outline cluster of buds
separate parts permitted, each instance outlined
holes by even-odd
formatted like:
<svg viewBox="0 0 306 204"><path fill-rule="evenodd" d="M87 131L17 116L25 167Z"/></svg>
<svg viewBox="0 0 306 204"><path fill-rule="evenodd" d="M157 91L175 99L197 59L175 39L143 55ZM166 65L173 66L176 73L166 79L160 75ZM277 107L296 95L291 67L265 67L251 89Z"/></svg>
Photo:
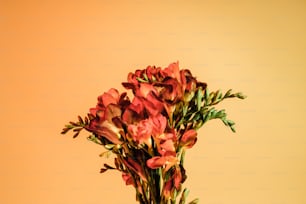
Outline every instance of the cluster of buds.
<svg viewBox="0 0 306 204"><path fill-rule="evenodd" d="M134 186L136 190L136 198L139 203L154 204L185 203L188 190L182 188L182 183L187 179L184 167L184 158L186 149L193 147L197 140L197 130L209 120L218 118L234 131L234 122L227 119L225 110L217 110L213 107L224 99L233 97L244 98L241 93L232 93L229 89L224 95L219 91L209 93L206 84L197 80L188 69L179 70L179 63L173 63L163 69L159 67L149 66L145 69L136 71L128 74L128 81L121 84L127 89L132 90L134 97L130 100L126 92L122 93L113 88L98 97L97 107L91 108L87 116L83 120L80 116L78 122L71 122L62 130L63 134L71 130L75 131L75 138L83 128L93 134L87 138L92 141L105 147L107 151L101 155L107 155L111 153L115 155L113 167L105 163L100 172L104 172L110 169L122 171L122 177L126 184ZM196 199L189 203L198 203Z"/></svg>

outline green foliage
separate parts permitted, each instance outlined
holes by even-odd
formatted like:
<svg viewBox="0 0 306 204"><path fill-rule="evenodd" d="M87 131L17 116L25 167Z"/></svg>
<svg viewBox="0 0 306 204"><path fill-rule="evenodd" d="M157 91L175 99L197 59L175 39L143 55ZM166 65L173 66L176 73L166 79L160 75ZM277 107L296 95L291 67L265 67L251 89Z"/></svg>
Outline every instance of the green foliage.
<svg viewBox="0 0 306 204"><path fill-rule="evenodd" d="M181 111L176 111L174 115L174 120L178 122L175 125L175 127L178 128L183 125L184 128L191 127L197 130L203 126L207 122L213 119L219 119L234 132L236 131L234 127L235 123L227 118L227 115L224 109L218 110L214 107L222 101L229 98L235 98L244 99L247 97L240 92L236 93L232 93L232 90L230 89L223 95L220 90L213 92L209 92L207 88L203 91L200 87L196 93L192 95L193 97L189 100L185 100L185 103L180 105L181 107Z"/></svg>

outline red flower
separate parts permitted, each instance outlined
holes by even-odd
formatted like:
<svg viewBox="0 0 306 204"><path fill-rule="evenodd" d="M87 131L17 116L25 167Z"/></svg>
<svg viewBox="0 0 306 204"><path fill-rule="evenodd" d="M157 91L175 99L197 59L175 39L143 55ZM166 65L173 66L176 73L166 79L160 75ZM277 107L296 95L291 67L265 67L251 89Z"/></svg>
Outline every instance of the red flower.
<svg viewBox="0 0 306 204"><path fill-rule="evenodd" d="M155 66L148 66L146 69L146 74L148 78L151 82L156 81L160 81L160 80L162 77L161 72L161 68L159 67L156 68Z"/></svg>
<svg viewBox="0 0 306 204"><path fill-rule="evenodd" d="M174 143L172 139L167 139L169 140L162 140L158 146L158 151L162 156L165 155L170 152L170 153L174 153L175 155L175 148Z"/></svg>
<svg viewBox="0 0 306 204"><path fill-rule="evenodd" d="M140 85L139 89L136 90L136 94L135 95L137 96L146 98L150 92L154 92L152 93L157 94L157 91L153 85L154 84L144 83L140 83Z"/></svg>
<svg viewBox="0 0 306 204"><path fill-rule="evenodd" d="M128 168L135 172L143 181L147 181L147 180L145 176L144 172L141 166L135 161L129 157L124 160L123 161L123 162L127 168Z"/></svg>
<svg viewBox="0 0 306 204"><path fill-rule="evenodd" d="M93 120L90 123L89 127L87 127L88 130L96 134L100 137L103 137L107 139L114 144L122 144L121 135L121 133L122 129L117 127L112 123L106 120L100 120L97 118Z"/></svg>
<svg viewBox="0 0 306 204"><path fill-rule="evenodd" d="M159 114L164 110L164 106L163 102L158 99L156 95L153 94L153 92L150 92L147 96L146 98L142 98L140 99L142 102L146 111L149 116L155 116Z"/></svg>
<svg viewBox="0 0 306 204"><path fill-rule="evenodd" d="M126 173L123 172L122 175L123 180L125 181L126 185L131 185L135 186L135 184L134 184L132 176L130 174Z"/></svg>
<svg viewBox="0 0 306 204"><path fill-rule="evenodd" d="M134 97L133 101L127 106L122 116L122 120L127 124L132 124L141 120L144 118L144 105L142 101L138 97Z"/></svg>
<svg viewBox="0 0 306 204"><path fill-rule="evenodd" d="M172 63L166 68L162 71L165 77L170 77L178 80L179 81L180 81L180 77L179 64L177 61L176 63Z"/></svg>
<svg viewBox="0 0 306 204"><path fill-rule="evenodd" d="M163 187L162 193L165 198L169 199L171 196L171 191L173 188L173 179L169 179L171 180L166 181Z"/></svg>
<svg viewBox="0 0 306 204"><path fill-rule="evenodd" d="M177 79L173 78L165 78L165 80L161 83L158 84L158 86L162 87L161 91L160 92L160 96L163 100L164 101L170 103L174 103L182 99L183 95L183 92L181 84L179 83Z"/></svg>
<svg viewBox="0 0 306 204"><path fill-rule="evenodd" d="M196 143L197 139L197 132L193 129L189 129L191 130L186 131L183 135L180 140L180 144L184 147L186 148L190 148Z"/></svg>
<svg viewBox="0 0 306 204"><path fill-rule="evenodd" d="M105 107L109 105L110 104L117 104L119 102L119 98L120 96L118 90L117 90L113 88L112 88L107 92L105 93L101 96L99 98Z"/></svg>

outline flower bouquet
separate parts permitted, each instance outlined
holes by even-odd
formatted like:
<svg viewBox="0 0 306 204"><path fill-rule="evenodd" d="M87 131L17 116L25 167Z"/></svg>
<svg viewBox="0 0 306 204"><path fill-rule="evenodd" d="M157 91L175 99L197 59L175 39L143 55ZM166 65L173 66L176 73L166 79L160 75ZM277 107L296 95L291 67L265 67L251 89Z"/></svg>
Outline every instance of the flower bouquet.
<svg viewBox="0 0 306 204"><path fill-rule="evenodd" d="M240 93L233 93L230 89L224 94L219 91L209 92L206 83L197 80L188 69L179 70L179 63L173 63L163 69L159 67L149 66L145 69L136 71L128 74L127 81L122 83L125 88L132 90L133 98L129 98L126 92L122 93L113 88L98 97L98 104L90 110L86 117L78 117L78 122L70 122L62 131L63 135L72 129L75 139L83 128L92 134L87 138L97 144L102 145L105 149L101 156L114 155L114 165L104 164L101 173L109 170L116 170L121 172L126 185L131 185L135 188L137 201L142 204L184 204L189 191L181 186L187 178L184 163L185 151L193 146L197 140L197 130L210 120L219 119L234 132L234 122L228 119L224 109L220 110L215 109L215 105L228 98L236 98L245 99L244 95ZM199 203L197 198L188 204Z"/></svg>

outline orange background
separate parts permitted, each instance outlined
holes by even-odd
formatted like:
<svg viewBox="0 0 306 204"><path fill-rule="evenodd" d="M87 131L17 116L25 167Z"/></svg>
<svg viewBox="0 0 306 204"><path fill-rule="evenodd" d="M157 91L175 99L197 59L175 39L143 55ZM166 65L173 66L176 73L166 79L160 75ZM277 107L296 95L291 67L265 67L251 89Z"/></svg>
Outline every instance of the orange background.
<svg viewBox="0 0 306 204"><path fill-rule="evenodd" d="M72 134L63 136L59 134L64 124L80 115L85 115L90 107L95 106L97 96L112 87L122 90L121 82L125 80L128 72L151 65L165 66L179 59L181 68L189 68L199 80L207 82L210 90L233 88L249 96L246 100L228 100L218 107L227 109L230 118L237 122L235 135L219 121L211 121L200 130L198 144L187 153L186 164L188 178L185 184L191 191L189 199L199 197L202 204L306 204L306 127L304 116L306 112L305 72L306 64L306 2L301 0L255 1L224 0L210 1L115 1L8 1L0 0L0 91L1 95L0 176L0 204L93 204L110 203L115 204L136 203L133 187L126 187L118 172L98 173L104 161L98 156L104 149L86 140L86 133L73 141Z"/></svg>

